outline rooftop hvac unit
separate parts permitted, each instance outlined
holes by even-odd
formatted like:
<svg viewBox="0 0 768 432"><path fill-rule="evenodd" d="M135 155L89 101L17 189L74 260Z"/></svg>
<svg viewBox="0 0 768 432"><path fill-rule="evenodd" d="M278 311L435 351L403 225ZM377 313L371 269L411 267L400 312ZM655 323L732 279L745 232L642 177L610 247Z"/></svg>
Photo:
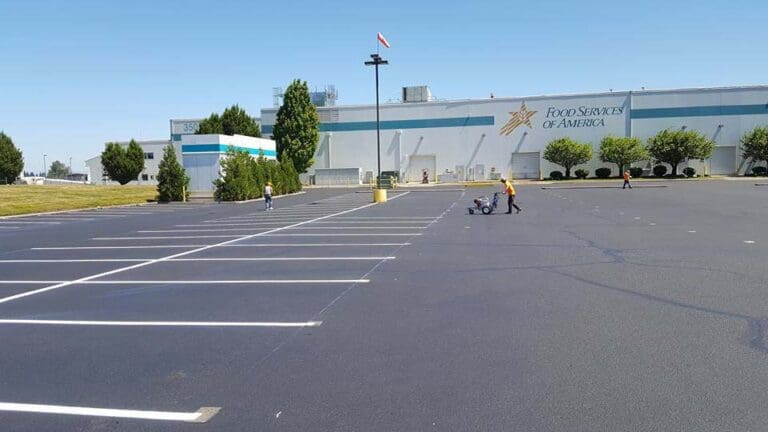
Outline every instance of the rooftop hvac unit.
<svg viewBox="0 0 768 432"><path fill-rule="evenodd" d="M402 90L403 97L402 98L403 102L407 103L428 102L432 100L431 92L428 86L412 86L410 87L403 87Z"/></svg>

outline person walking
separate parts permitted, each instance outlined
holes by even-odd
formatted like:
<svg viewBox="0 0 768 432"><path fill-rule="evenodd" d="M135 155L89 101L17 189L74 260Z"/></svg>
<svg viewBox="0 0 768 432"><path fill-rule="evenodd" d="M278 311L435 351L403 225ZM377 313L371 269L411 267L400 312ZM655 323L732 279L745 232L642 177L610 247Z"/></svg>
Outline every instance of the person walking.
<svg viewBox="0 0 768 432"><path fill-rule="evenodd" d="M628 186L631 190L632 189L631 182L630 184L631 175L629 170L625 170L623 174L623 177L624 181L622 189L624 189Z"/></svg>
<svg viewBox="0 0 768 432"><path fill-rule="evenodd" d="M264 188L265 210L273 210L272 201L272 196L273 192L272 183L268 181Z"/></svg>
<svg viewBox="0 0 768 432"><path fill-rule="evenodd" d="M514 203L514 199L516 195L516 191L511 182L506 179L502 177L500 181L504 186L504 192L508 197L508 210L505 214L511 214L513 206L516 210L516 214L521 212L521 208Z"/></svg>

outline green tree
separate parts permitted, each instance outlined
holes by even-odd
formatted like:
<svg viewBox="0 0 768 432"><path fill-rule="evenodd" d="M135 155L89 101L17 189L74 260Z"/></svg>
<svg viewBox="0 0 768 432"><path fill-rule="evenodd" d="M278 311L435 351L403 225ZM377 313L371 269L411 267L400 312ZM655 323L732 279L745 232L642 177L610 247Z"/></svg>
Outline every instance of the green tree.
<svg viewBox="0 0 768 432"><path fill-rule="evenodd" d="M124 185L138 178L138 176L144 168L144 153L140 146L133 140L131 140L126 150L119 143L107 143L106 147L101 156L102 164L104 170L110 178Z"/></svg>
<svg viewBox="0 0 768 432"><path fill-rule="evenodd" d="M667 163L672 167L671 176L677 176L677 168L680 163L688 159L704 159L709 158L714 150L714 142L695 130L677 130L667 129L660 132L656 135L648 140L647 149L651 157L658 162Z"/></svg>
<svg viewBox="0 0 768 432"><path fill-rule="evenodd" d="M624 168L631 163L647 159L649 156L647 151L639 138L631 137L624 137L606 136L601 140L599 157L602 162L610 163L614 163L618 165L618 170L619 176L623 172Z"/></svg>
<svg viewBox="0 0 768 432"><path fill-rule="evenodd" d="M11 184L16 180L23 169L23 158L21 150L16 148L11 138L1 131L0 132L0 182Z"/></svg>
<svg viewBox="0 0 768 432"><path fill-rule="evenodd" d="M592 146L587 143L580 143L570 138L561 138L551 141L546 147L544 153L544 159L561 166L565 169L565 178L570 177L570 172L572 167L578 165L588 162L592 157Z"/></svg>
<svg viewBox="0 0 768 432"><path fill-rule="evenodd" d="M226 108L222 114L213 113L207 118L200 122L198 130L195 134L205 134L242 135L254 137L261 137L261 131L259 125L256 120L252 117L243 109L237 105Z"/></svg>
<svg viewBox="0 0 768 432"><path fill-rule="evenodd" d="M182 165L178 162L173 145L166 145L163 151L163 157L159 165L159 169L157 177L158 183L157 189L158 191L158 200L163 202L178 201L185 201L189 196L189 189L190 179L187 175Z"/></svg>
<svg viewBox="0 0 768 432"><path fill-rule="evenodd" d="M221 167L223 171L223 177L214 181L215 190L214 195L217 200L222 201L239 201L251 199L259 196L260 192L257 188L254 176L255 167L253 166L256 162L247 151L238 151L231 147L227 150L227 155L221 162Z"/></svg>
<svg viewBox="0 0 768 432"><path fill-rule="evenodd" d="M744 158L751 158L755 161L765 161L768 167L768 127L757 127L745 134L740 140L742 145L743 155Z"/></svg>
<svg viewBox="0 0 768 432"><path fill-rule="evenodd" d="M307 83L299 80L294 80L285 91L283 104L278 110L273 130L273 137L276 142L278 158L282 160L284 156L290 158L297 172L304 173L314 162L314 157L319 139L319 120L315 106L311 102Z"/></svg>
<svg viewBox="0 0 768 432"><path fill-rule="evenodd" d="M69 168L61 161L56 160L52 162L47 174L47 178L60 179L64 178L71 173L70 172Z"/></svg>

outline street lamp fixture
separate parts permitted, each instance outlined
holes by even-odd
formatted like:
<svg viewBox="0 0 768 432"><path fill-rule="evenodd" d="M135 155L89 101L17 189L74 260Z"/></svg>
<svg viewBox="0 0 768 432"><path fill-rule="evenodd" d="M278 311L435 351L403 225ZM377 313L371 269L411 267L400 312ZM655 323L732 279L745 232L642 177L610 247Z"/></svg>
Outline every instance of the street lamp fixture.
<svg viewBox="0 0 768 432"><path fill-rule="evenodd" d="M379 65L388 65L388 62L380 57L379 54L370 54L371 60L364 63L367 66L374 66L375 68L376 103L376 126L377 148L377 175L376 180L377 188L380 188L381 174L380 147L380 122L379 99Z"/></svg>
<svg viewBox="0 0 768 432"><path fill-rule="evenodd" d="M47 164L46 162L47 154L44 154L43 157L44 161L43 168L43 177L46 178L47 178Z"/></svg>

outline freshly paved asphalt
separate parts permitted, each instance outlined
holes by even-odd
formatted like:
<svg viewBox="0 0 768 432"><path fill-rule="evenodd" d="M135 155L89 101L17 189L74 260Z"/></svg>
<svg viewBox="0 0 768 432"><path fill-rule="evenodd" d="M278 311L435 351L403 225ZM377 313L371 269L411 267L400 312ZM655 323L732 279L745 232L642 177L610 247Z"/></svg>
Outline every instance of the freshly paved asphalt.
<svg viewBox="0 0 768 432"><path fill-rule="evenodd" d="M292 236L260 235L237 243L411 243L407 246L227 247L207 249L190 257L303 257L396 256L387 261L224 262L161 262L108 276L107 280L370 279L370 284L182 285L155 283L135 285L74 285L0 304L0 319L251 321L323 321L320 327L292 329L255 328L178 328L0 325L0 402L191 412L204 405L223 408L209 423L200 424L0 412L0 429L12 431L194 431L307 430L352 431L434 430L563 431L670 430L688 431L763 430L768 422L768 303L766 257L768 250L768 191L749 182L671 182L666 189L544 189L531 185L517 187L522 214L466 215L472 197L492 190L420 191L304 227L351 227L350 217L372 217L353 230L291 229L278 232ZM196 233L140 233L136 231L186 229L175 225L206 225L235 229L236 216L254 213L262 204L206 205L158 214L0 230L0 259L159 258L193 249L29 250L40 246L215 244L236 238L129 240L90 240L96 237L173 236ZM0 263L1 280L71 280L136 263ZM363 205L370 196L343 190L314 190L304 195L276 200L278 211L253 215L253 221L277 218L332 196L340 211ZM426 228L373 229L404 217L439 217ZM0 285L0 298L50 285ZM234 233L248 235L280 226L270 227ZM416 233L421 235L385 236L381 233Z"/></svg>

